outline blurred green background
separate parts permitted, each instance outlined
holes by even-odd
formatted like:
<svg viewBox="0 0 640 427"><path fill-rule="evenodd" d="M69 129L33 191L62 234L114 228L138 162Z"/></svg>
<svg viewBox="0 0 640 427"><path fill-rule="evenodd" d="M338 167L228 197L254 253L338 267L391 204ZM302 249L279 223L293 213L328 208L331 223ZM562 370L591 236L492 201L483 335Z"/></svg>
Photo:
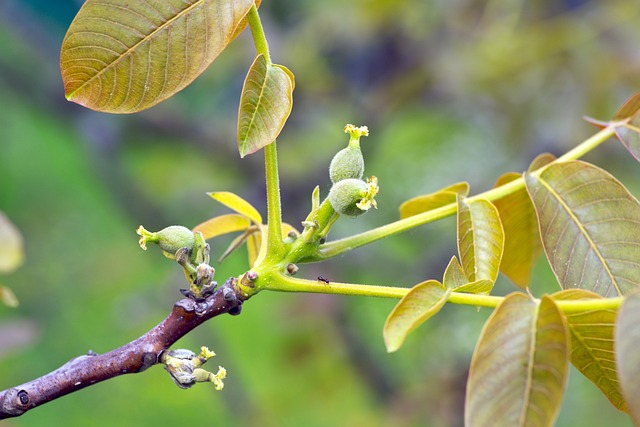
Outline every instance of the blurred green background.
<svg viewBox="0 0 640 427"><path fill-rule="evenodd" d="M418 0L325 0L265 0L260 10L275 61L291 68L297 78L293 113L278 141L285 220L295 225L306 216L315 184L325 195L329 188L327 168L332 155L346 144L344 124L368 125L372 134L362 142L368 174L380 178L379 209L358 220L340 220L330 237L340 237L396 219L400 202L461 180L470 181L473 192L486 191L503 171L522 170L540 152L562 153L595 131L580 118L584 114L607 120L627 97L640 88L640 5L630 1ZM59 49L66 29L83 1L1 0L0 5L0 209L23 231L27 263L0 282L14 290L22 304L15 310L0 305L0 390L33 379L90 350L102 353L138 337L165 317L183 285L180 270L156 251L141 252L134 231L140 223L151 230L178 223L190 227L226 210L204 195L208 191L234 191L265 211L263 161L260 152L240 161L235 144L235 121L240 88L254 53L249 34L242 34L194 84L167 102L135 116L114 116L92 112L65 101L58 66ZM384 320L396 301L346 297L265 293L247 303L241 316L215 318L176 345L195 350L205 344L219 354L210 364L227 367L228 377L223 393L203 384L186 391L178 389L160 367L111 380L45 405L1 426L138 426L179 425L300 426L462 426L464 389L471 354L488 311L453 305L412 334L400 352L386 355L381 333ZM357 250L327 263L301 266L300 276L363 283L410 286L428 278L438 278L455 250L455 224L451 218ZM573 369L557 426L631 426L627 416L614 410L596 388ZM636 194L640 194L637 163L613 140L586 158L612 172ZM216 268L218 281L247 270L246 254L240 250ZM558 287L543 259L536 268L533 290L537 295ZM216 258L226 249L230 236L211 243ZM502 293L515 289L502 277L496 292Z"/></svg>

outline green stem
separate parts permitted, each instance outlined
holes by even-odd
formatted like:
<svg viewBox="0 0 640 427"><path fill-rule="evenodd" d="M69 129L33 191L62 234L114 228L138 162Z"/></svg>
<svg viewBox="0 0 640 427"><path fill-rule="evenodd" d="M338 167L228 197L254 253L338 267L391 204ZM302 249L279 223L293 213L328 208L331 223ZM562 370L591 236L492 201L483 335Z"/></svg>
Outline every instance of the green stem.
<svg viewBox="0 0 640 427"><path fill-rule="evenodd" d="M277 157L276 140L264 147L265 157L265 170L266 180L268 233L267 248L267 252L270 257L276 257L282 255L284 251L284 246L282 233L281 204ZM254 3L247 16L257 53L263 55L269 64L271 61L268 43L261 23L257 8Z"/></svg>
<svg viewBox="0 0 640 427"><path fill-rule="evenodd" d="M268 63L272 62L271 61L268 43L261 23L257 8L254 4L247 15L247 19L250 27L257 53L259 54L263 54Z"/></svg>
<svg viewBox="0 0 640 427"><path fill-rule="evenodd" d="M268 282L263 289L275 291L332 294L400 299L409 292L410 288L330 282L329 284L324 282L293 278L279 274L270 275ZM613 298L599 298L579 300L559 300L555 301L560 310L566 313L574 313L595 310L617 310L625 297L615 297ZM498 296L451 292L447 302L457 304L493 308L497 307L505 298Z"/></svg>
<svg viewBox="0 0 640 427"><path fill-rule="evenodd" d="M305 259L305 262L318 262L336 256L353 249L381 239L448 216L455 214L457 210L456 202L431 210L355 235L328 243L322 246L315 255ZM616 123L612 123L576 147L557 159L553 163L561 162L578 159L614 135ZM524 181L522 177L506 184L469 198L470 202L480 199L495 201L524 188ZM537 170L532 174L539 174L541 170Z"/></svg>
<svg viewBox="0 0 640 427"><path fill-rule="evenodd" d="M282 233L281 204L277 157L276 141L264 147L265 156L265 160L267 203L268 234L267 247L267 254L281 256L284 250L284 245Z"/></svg>

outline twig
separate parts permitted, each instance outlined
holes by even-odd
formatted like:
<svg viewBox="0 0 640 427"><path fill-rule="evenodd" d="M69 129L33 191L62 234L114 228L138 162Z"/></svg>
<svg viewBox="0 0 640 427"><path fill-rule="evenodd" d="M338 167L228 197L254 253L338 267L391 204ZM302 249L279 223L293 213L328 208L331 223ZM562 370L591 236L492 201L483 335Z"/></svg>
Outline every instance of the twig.
<svg viewBox="0 0 640 427"><path fill-rule="evenodd" d="M232 277L212 295L200 302L189 299L182 299L175 304L171 313L161 323L139 338L107 353L99 354L91 352L73 359L54 371L34 380L0 392L0 419L19 416L31 409L99 382L125 374L142 372L158 362L161 354L179 339L207 320L224 313L238 314L242 301L234 290Z"/></svg>

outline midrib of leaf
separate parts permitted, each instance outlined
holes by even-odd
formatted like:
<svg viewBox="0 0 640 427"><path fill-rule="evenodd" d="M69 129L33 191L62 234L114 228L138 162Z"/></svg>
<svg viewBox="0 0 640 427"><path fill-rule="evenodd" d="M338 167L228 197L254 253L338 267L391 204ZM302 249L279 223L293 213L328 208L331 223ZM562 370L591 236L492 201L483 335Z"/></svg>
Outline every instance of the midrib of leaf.
<svg viewBox="0 0 640 427"><path fill-rule="evenodd" d="M152 38L154 35L168 27L172 23L193 9L202 4L208 0L199 0L180 12L170 19L158 27L148 35L144 37L138 42L129 48L115 59L73 91L73 92L67 95L67 99L71 99L73 95L92 82L96 78L100 76L105 72L115 66L126 57L130 55L136 48L146 41ZM107 5L112 7L115 5L109 4Z"/></svg>
<svg viewBox="0 0 640 427"><path fill-rule="evenodd" d="M535 305L535 309L532 316L532 331L530 341L530 347L527 372L527 375L524 392L523 401L524 402L520 418L520 425L523 426L525 425L527 410L529 406L531 395L531 389L533 381L534 361L535 360L537 328L537 321L540 305L539 303Z"/></svg>
<svg viewBox="0 0 640 427"><path fill-rule="evenodd" d="M606 261L589 235L578 219L573 213L570 208L555 190L547 184L545 180L540 177L538 178L541 183L556 199L577 226L582 234L587 240L589 244L602 264L607 274L610 278L615 288L619 295L622 295L622 293Z"/></svg>
<svg viewBox="0 0 640 427"><path fill-rule="evenodd" d="M255 119L258 113L263 96L265 90L267 86L267 82L269 79L269 69L271 66L269 59L265 57L265 67L264 80L261 86L259 96L258 94L258 99L256 103L256 107L247 126L247 131L245 136L248 136L250 131L254 126Z"/></svg>

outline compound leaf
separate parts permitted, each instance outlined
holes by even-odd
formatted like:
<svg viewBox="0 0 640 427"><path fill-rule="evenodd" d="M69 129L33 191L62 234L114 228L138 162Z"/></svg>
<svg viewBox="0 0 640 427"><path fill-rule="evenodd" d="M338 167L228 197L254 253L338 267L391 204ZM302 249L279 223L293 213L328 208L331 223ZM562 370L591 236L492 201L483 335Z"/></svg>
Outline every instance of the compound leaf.
<svg viewBox="0 0 640 427"><path fill-rule="evenodd" d="M442 207L456 202L456 199L458 195L465 197L469 194L469 184L466 182L459 182L430 194L415 197L402 203L399 209L400 215L402 219Z"/></svg>
<svg viewBox="0 0 640 427"><path fill-rule="evenodd" d="M184 88L200 75L236 36L246 23L243 19L253 4L253 0L153 0L139 1L117 0L87 0L81 8L70 26L62 44L60 64L67 99L94 110L113 113L132 113L146 109L168 98Z"/></svg>
<svg viewBox="0 0 640 427"><path fill-rule="evenodd" d="M562 314L551 298L544 296L539 304L520 292L508 295L487 320L473 355L467 386L465 413L465 427L502 426L552 426L559 410L566 383L568 367L568 337Z"/></svg>
<svg viewBox="0 0 640 427"><path fill-rule="evenodd" d="M451 290L445 288L440 282L433 280L428 280L413 287L401 300L395 307L388 317L384 326L383 333L385 344L388 352L394 352L400 348L408 334L439 311L446 302Z"/></svg>
<svg viewBox="0 0 640 427"><path fill-rule="evenodd" d="M538 175L525 173L525 183L537 213L544 250L561 287L587 289L604 296L625 294L637 289L640 285L640 235L637 231L640 224L640 205L624 186L604 170L579 160L549 165Z"/></svg>
<svg viewBox="0 0 640 427"><path fill-rule="evenodd" d="M211 192L207 194L217 201L238 213L250 219L256 224L262 224L262 218L260 214L251 204L234 193L228 192Z"/></svg>
<svg viewBox="0 0 640 427"><path fill-rule="evenodd" d="M499 271L504 245L504 233L496 207L489 201L482 199L469 202L462 197L458 197L458 221L457 225L458 241L458 249L462 265L466 274L470 281L484 279L495 282Z"/></svg>
<svg viewBox="0 0 640 427"><path fill-rule="evenodd" d="M571 340L571 346L570 361L583 375L599 388L615 407L622 411L627 411L627 405L621 392L616 369L614 353L614 328L616 316L616 312L612 310L591 310L575 313L565 313ZM590 291L579 289L569 289L554 294L553 298L557 300L573 300L602 298L601 296Z"/></svg>
<svg viewBox="0 0 640 427"><path fill-rule="evenodd" d="M259 150L274 141L282 129L291 111L293 100L292 94L294 87L293 75L286 67L269 63L263 54L259 54L255 59L245 79L241 97L238 118L238 145L241 158Z"/></svg>
<svg viewBox="0 0 640 427"><path fill-rule="evenodd" d="M206 240L211 239L215 237L233 232L241 231L245 230L251 226L252 222L247 216L238 214L227 214L212 218L196 226L193 230L201 232Z"/></svg>
<svg viewBox="0 0 640 427"><path fill-rule="evenodd" d="M525 189L523 188L493 202L500 216L505 236L505 244L504 253L500 267L501 271L518 286L524 289L529 286L533 267L542 250L538 229L537 219L533 205ZM498 187L521 177L518 173L508 173L498 179L494 186ZM534 162L541 163L550 159L549 158L539 156Z"/></svg>

